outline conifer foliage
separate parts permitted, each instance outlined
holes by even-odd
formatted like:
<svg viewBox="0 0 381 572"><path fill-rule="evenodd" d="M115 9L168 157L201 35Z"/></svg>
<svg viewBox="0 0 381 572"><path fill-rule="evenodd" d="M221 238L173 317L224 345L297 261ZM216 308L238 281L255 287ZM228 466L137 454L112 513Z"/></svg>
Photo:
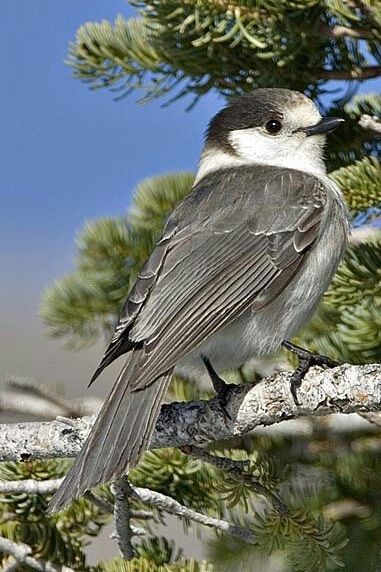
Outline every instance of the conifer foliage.
<svg viewBox="0 0 381 572"><path fill-rule="evenodd" d="M330 174L343 189L355 226L374 228L352 241L345 258L313 320L299 336L298 342L341 361L362 363L381 362L381 235L378 229L381 210L381 96L377 94L356 95L357 88L367 80L381 76L381 5L374 0L294 0L139 0L134 2L138 18L128 20L119 15L114 22L87 23L80 27L69 49L68 62L77 78L97 89L109 88L120 98L135 90L144 102L161 96L165 102L188 95L192 104L212 89L227 97L269 85L297 89L314 98L327 114L340 115L347 120L345 127L331 139L327 151ZM159 534L153 522L161 522L164 512L134 501L134 511L149 510L152 517L138 523L146 531L142 541L136 541L134 559L103 562L92 569L100 572L165 571L191 572L273 570L300 572L346 569L370 572L378 569L381 546L381 497L380 434L330 434L324 423L314 420L309 436L260 436L235 439L234 443L215 443L206 450L216 457L243 463L241 471L172 449L147 452L130 476L132 483L164 494L197 511L229 521L248 530L252 541L211 532L208 536L208 563L185 558L180 550ZM46 290L40 311L53 336L64 338L71 346L78 347L110 333L121 306L173 207L192 189L193 173L171 173L149 178L137 186L132 207L118 218L103 218L87 223L77 238L76 268ZM97 535L109 516L87 498L56 517L43 516L48 496L10 495L0 496L0 535L29 544L37 557L78 570L88 570L83 552L87 536ZM41 462L24 465L6 464L0 467L1 480L60 477L67 466L62 462ZM175 378L169 392L172 399L202 399L209 393L197 383ZM327 97L331 80L342 81L348 90ZM97 493L108 503L114 499L106 485ZM182 525L187 530L196 526L185 518Z"/></svg>
<svg viewBox="0 0 381 572"><path fill-rule="evenodd" d="M379 40L380 15L376 3L369 1L348 3L344 0L298 0L290 2L286 0L246 0L229 2L225 0L139 0L134 3L140 15L138 19L126 20L122 17L116 18L115 22L87 23L78 29L76 40L71 46L68 59L77 78L89 82L94 88L109 87L119 90L122 96L137 88L142 90L144 99L165 95L172 91L175 98L189 93L198 98L214 88L227 95L249 91L256 87L286 87L308 91L312 94L322 93L327 79L365 79L379 76L380 68L372 62L380 63Z"/></svg>

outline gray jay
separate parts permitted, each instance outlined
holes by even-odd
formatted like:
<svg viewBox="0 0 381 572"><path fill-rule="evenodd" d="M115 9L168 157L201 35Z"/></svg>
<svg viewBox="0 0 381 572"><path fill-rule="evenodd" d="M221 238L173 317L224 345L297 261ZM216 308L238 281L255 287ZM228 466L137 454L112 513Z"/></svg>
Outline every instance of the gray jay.
<svg viewBox="0 0 381 572"><path fill-rule="evenodd" d="M90 488L127 472L135 465L149 444L162 401L174 372L191 377L205 373L205 364L214 380L219 372L238 367L250 358L270 353L295 334L308 320L329 284L345 250L348 232L347 210L340 190L327 176L323 158L324 137L344 120L330 117L323 118L312 101L300 93L284 89L258 89L252 93L235 98L210 121L193 189L171 214L153 252L141 271L122 310L109 346L92 380L117 357L126 354L126 362L85 443L63 483L51 501L50 510L58 510ZM309 358L301 354L303 364Z"/></svg>

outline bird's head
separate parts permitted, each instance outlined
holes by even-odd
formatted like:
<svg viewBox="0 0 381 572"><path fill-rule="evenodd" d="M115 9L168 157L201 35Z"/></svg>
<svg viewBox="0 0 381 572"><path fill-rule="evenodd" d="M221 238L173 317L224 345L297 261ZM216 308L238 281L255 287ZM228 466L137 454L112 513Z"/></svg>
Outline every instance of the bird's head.
<svg viewBox="0 0 381 572"><path fill-rule="evenodd" d="M208 172L218 169L241 165L264 164L300 170L317 175L324 174L323 150L326 134L332 131L342 123L344 119L329 117L323 118L315 104L302 93L285 89L269 88L256 90L249 94L236 97L211 120L206 134L205 145L201 158L198 179Z"/></svg>

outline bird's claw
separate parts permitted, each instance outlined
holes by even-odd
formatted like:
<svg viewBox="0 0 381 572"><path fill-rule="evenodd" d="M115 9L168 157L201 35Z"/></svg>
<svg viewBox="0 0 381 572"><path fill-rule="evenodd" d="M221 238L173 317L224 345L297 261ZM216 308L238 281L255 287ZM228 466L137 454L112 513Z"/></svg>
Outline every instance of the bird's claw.
<svg viewBox="0 0 381 572"><path fill-rule="evenodd" d="M300 387L304 377L310 368L315 365L323 366L327 368L333 368L339 366L340 364L330 358L307 350L289 342L284 340L281 345L291 352L298 356L299 360L299 364L291 376L290 385L290 390L296 405L300 405L297 395L297 391Z"/></svg>
<svg viewBox="0 0 381 572"><path fill-rule="evenodd" d="M212 383L214 389L217 395L218 401L225 416L230 420L232 420L231 416L227 410L228 397L229 393L229 386L217 373L211 363L208 357L201 355L201 358L207 370Z"/></svg>

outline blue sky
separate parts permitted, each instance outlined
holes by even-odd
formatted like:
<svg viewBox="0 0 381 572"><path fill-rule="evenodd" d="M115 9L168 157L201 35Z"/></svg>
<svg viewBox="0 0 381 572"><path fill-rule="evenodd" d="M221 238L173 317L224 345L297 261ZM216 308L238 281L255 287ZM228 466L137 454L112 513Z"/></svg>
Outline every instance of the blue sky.
<svg viewBox="0 0 381 572"><path fill-rule="evenodd" d="M202 142L202 134L209 119L223 103L216 95L206 96L191 113L185 112L185 99L164 109L158 101L145 106L137 106L135 95L116 103L108 91L94 92L78 81L71 78L71 70L64 64L68 42L73 39L78 26L88 20L112 19L119 13L130 15L133 10L121 0L41 0L35 3L28 0L3 0L0 5L2 32L0 39L2 88L0 92L0 230L2 279L0 283L0 378L9 373L34 376L43 382L59 381L67 385L69 392L82 394L100 356L101 346L75 354L65 351L61 342L49 340L37 316L38 304L43 288L72 267L74 238L86 220L99 216L119 214L128 207L134 185L144 177L172 170L191 170L195 168ZM104 392L101 385L95 391ZM112 379L113 371L105 378Z"/></svg>
<svg viewBox="0 0 381 572"><path fill-rule="evenodd" d="M4 10L6 3L2 3L0 14L6 24L1 38L3 58L2 66L3 88L0 93L2 153L0 157L1 225L1 240L9 256L18 256L23 247L28 255L27 264L37 255L36 263L41 265L41 255L56 257L48 262L62 271L62 256L69 262L73 236L86 218L121 212L128 205L131 189L141 177L171 169L190 169L194 167L200 147L203 126L216 108L215 97L203 102L194 114L184 113L184 102L163 110L158 103L143 107L136 105L133 97L116 104L109 92L91 92L86 86L71 78L71 71L63 62L66 55L68 41L73 38L76 28L87 19L96 20L117 15L118 11L130 12L129 8L121 0L66 2L39 1L37 11L35 3L17 0L10 8Z"/></svg>
<svg viewBox="0 0 381 572"><path fill-rule="evenodd" d="M158 102L144 106L136 105L136 95L117 103L109 92L94 92L71 77L71 70L64 64L68 42L73 39L78 26L88 20L112 19L119 13L132 15L132 10L122 0L67 0L63 1L41 0L37 3L27 0L3 1L0 6L0 17L3 24L0 38L2 87L0 94L0 230L2 279L0 285L1 317L0 328L0 378L9 373L35 376L45 382L60 380L69 386L74 375L80 385L75 391L80 394L85 390L86 381L100 356L100 348L79 355L64 351L62 342L47 340L36 313L43 288L72 267L74 238L86 219L122 213L129 205L132 191L137 182L147 176L172 170L194 170L202 141L202 133L209 118L222 103L215 95L205 98L193 113L185 113L186 101L163 109Z"/></svg>

